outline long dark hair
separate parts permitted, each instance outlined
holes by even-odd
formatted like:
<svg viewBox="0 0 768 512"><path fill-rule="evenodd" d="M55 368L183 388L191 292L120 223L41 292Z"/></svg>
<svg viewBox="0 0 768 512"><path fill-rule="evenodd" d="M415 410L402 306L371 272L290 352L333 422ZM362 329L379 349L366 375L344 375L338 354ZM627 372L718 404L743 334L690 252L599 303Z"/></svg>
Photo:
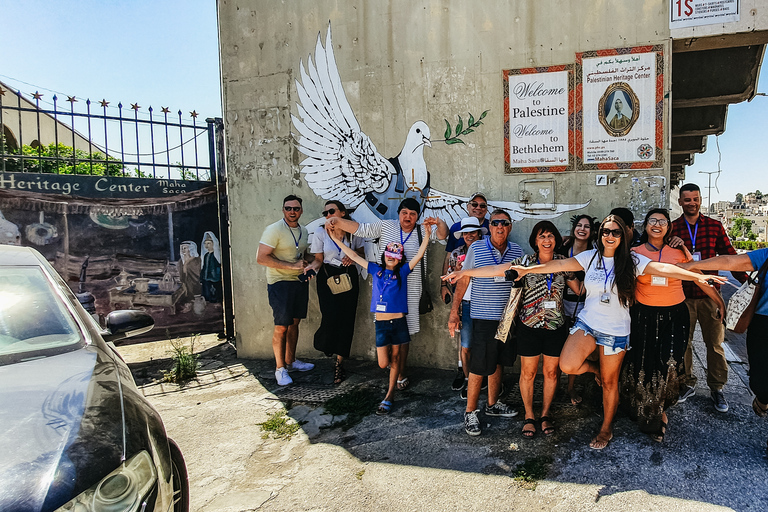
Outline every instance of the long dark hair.
<svg viewBox="0 0 768 512"><path fill-rule="evenodd" d="M577 225L583 219L588 219L590 226L590 233L587 242L588 249L593 248L597 237L597 229L595 225L595 218L586 214L581 214L572 218L571 229L571 233L564 242L560 251L559 252L565 256L569 256L569 250L575 243L576 238L574 232Z"/></svg>
<svg viewBox="0 0 768 512"><path fill-rule="evenodd" d="M397 263L392 271L393 275L393 279L397 281L399 289L402 285L399 274L401 269L406 262L406 258L405 253L403 248L402 258ZM379 278L382 278L386 269L385 253L384 250L381 254L381 265L382 269L375 275Z"/></svg>
<svg viewBox="0 0 768 512"><path fill-rule="evenodd" d="M617 224L621 230L620 242L614 253L614 284L616 288L620 303L623 307L628 307L633 304L635 295L636 281L636 270L635 261L630 253L629 242L627 239L627 232L626 225L622 219L615 215L609 215L601 222L599 230L599 235L597 240L598 250L601 256L604 254L605 248L601 234L606 224L612 222Z"/></svg>
<svg viewBox="0 0 768 512"><path fill-rule="evenodd" d="M670 216L668 210L663 208L656 208L649 211L646 216L643 225L643 231L640 238L640 242L644 244L648 242L648 235L647 230L648 222L651 216L655 214L661 214L665 217L668 222L666 232L663 238L663 244L666 245L668 244L671 237L671 233L672 229Z"/></svg>

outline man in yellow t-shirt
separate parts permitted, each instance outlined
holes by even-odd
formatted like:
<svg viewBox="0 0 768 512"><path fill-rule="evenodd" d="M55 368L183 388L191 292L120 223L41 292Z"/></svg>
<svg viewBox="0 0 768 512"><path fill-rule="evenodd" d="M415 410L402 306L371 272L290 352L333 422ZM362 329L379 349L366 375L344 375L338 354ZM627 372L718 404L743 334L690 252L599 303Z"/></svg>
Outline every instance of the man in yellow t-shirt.
<svg viewBox="0 0 768 512"><path fill-rule="evenodd" d="M303 362L295 358L295 354L299 331L299 322L307 315L308 295L308 280L314 275L314 271L308 268L304 257L308 246L308 231L298 223L303 211L301 198L294 195L289 195L283 199L283 219L268 226L265 230L260 241L257 262L267 267L268 299L273 312L275 326L273 333L272 344L276 362L276 378L279 385L284 386L293 382L288 372L293 370L306 371L313 369L315 364Z"/></svg>

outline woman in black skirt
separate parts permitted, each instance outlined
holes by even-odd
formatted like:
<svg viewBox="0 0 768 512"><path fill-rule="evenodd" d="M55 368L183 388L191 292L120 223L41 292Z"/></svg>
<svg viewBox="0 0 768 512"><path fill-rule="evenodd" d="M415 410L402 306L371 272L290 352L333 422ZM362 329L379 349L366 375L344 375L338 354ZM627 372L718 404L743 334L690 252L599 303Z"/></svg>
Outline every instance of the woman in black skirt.
<svg viewBox="0 0 768 512"><path fill-rule="evenodd" d="M354 329L359 291L358 267L341 250L323 229L316 229L310 250L316 256L311 266L317 273L317 294L322 317L321 323L314 336L314 347L329 356L336 355L334 378L333 383L338 385L346 378L342 363L344 358L349 358ZM328 284L328 278L348 273L352 286L351 290L334 294ZM333 217L348 218L347 210L340 201L330 200L325 203L322 214L327 218ZM344 244L363 255L363 240L340 231L337 235Z"/></svg>
<svg viewBox="0 0 768 512"><path fill-rule="evenodd" d="M667 428L666 409L676 403L679 395L678 377L685 374L683 358L688 344L690 323L689 314L680 280L652 275L641 275L637 277L635 304L630 308L631 320L630 348L624 359L620 383L621 401L631 418L637 421L641 431L648 434L656 441L663 441ZM674 248L669 246L671 223L668 210L659 208L650 210L646 216L640 245L631 250L655 261L673 264L683 263L691 260L691 255L684 245ZM724 311L721 297L713 288L702 286L703 290L720 304L720 310Z"/></svg>

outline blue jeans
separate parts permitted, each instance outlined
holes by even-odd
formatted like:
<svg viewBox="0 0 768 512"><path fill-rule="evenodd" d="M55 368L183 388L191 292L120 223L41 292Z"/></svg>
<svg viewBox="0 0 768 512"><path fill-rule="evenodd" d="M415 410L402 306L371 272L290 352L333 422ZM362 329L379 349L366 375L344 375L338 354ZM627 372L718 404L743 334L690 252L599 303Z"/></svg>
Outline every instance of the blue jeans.
<svg viewBox="0 0 768 512"><path fill-rule="evenodd" d="M576 331L581 330L586 334L595 338L597 344L605 347L604 351L605 355L612 355L620 353L623 350L627 350L629 346L629 335L623 336L616 336L603 333L592 328L580 319L579 318L571 329L569 334L574 334Z"/></svg>
<svg viewBox="0 0 768 512"><path fill-rule="evenodd" d="M461 306L462 310L461 319L460 344L462 348L470 348L470 344L472 337L472 319L470 315L470 309L471 301L466 300L462 300Z"/></svg>

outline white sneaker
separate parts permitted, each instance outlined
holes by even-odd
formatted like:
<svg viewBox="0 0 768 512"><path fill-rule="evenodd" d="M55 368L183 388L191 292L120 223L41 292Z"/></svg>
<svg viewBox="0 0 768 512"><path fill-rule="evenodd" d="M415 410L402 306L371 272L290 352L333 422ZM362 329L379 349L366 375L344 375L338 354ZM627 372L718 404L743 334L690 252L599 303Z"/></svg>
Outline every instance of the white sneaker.
<svg viewBox="0 0 768 512"><path fill-rule="evenodd" d="M293 383L293 381L289 375L285 367L281 367L275 371L275 375L277 382L279 386L285 386L289 385Z"/></svg>
<svg viewBox="0 0 768 512"><path fill-rule="evenodd" d="M287 365L287 371L293 371L297 370L302 372L311 370L316 366L311 363L306 363L299 360L296 358L292 364Z"/></svg>

